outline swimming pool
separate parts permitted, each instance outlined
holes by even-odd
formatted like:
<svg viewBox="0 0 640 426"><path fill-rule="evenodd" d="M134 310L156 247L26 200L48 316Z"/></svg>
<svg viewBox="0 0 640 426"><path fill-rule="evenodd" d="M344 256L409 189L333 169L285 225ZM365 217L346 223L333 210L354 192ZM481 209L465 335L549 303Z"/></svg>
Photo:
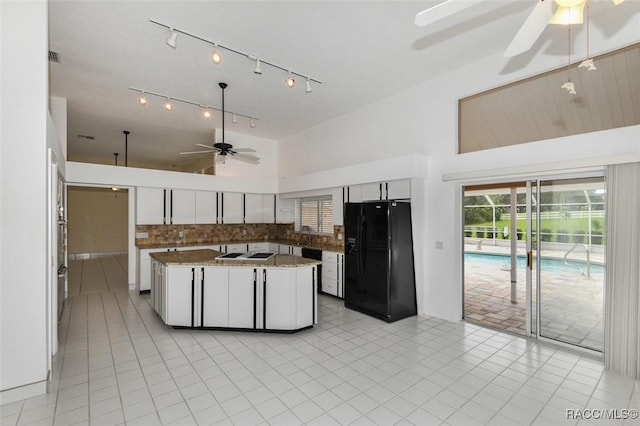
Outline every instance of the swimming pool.
<svg viewBox="0 0 640 426"><path fill-rule="evenodd" d="M497 254L465 253L464 257L465 263L474 264L479 264L493 266L501 269L505 267L509 268L511 263L510 256ZM563 260L551 258L543 258L541 266L543 272L570 273L580 273L577 269L565 265ZM596 264L592 262L590 266L590 274L604 274L604 266L600 264ZM526 256L518 256L517 265L519 269L526 267ZM570 261L570 263L581 268L586 271L586 263L578 261Z"/></svg>

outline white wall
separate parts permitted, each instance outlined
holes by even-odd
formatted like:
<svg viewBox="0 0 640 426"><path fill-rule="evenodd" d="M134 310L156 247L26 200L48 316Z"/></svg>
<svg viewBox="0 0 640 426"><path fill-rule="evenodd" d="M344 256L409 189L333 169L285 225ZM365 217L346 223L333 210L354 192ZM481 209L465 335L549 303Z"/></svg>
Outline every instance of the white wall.
<svg viewBox="0 0 640 426"><path fill-rule="evenodd" d="M497 54L393 96L327 122L284 140L279 155L280 175L290 180L299 175L321 175L322 171L368 162L382 161L390 155L415 153L428 156L427 178L421 182L414 182L414 188L424 185L424 193L412 192L414 234L416 251L416 272L420 313L457 321L462 316L460 183L443 181L443 176L453 173L476 171L478 176L516 173L519 165L533 175L550 167L578 168L587 164L591 166L625 158L637 158L639 152L640 126L612 130L461 155L457 155L457 100L464 97L561 66L567 57L538 52L528 64L518 57L508 61ZM595 55L637 42L640 16L634 15L618 26L616 34L602 34L598 28L592 28L591 53ZM582 32L576 39L576 46L586 46L586 41ZM443 243L443 249L435 249L436 240ZM500 174L493 170L512 167ZM585 52L578 52L576 58Z"/></svg>
<svg viewBox="0 0 640 426"><path fill-rule="evenodd" d="M0 90L1 94L0 123L0 330L0 404L42 393L46 390L47 364L47 308L46 304L47 196L47 115L48 107L47 32L47 3L43 0L25 2L0 2L0 54L1 62Z"/></svg>

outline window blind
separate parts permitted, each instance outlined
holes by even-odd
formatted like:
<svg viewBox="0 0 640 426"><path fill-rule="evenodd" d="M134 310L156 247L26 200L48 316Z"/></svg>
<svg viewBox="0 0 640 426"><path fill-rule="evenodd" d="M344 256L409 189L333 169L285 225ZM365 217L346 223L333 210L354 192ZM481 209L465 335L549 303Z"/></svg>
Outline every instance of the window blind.
<svg viewBox="0 0 640 426"><path fill-rule="evenodd" d="M319 198L311 198L299 199L296 206L296 230L301 232L316 233L322 233L333 234L333 212L332 201L330 197L321 197Z"/></svg>

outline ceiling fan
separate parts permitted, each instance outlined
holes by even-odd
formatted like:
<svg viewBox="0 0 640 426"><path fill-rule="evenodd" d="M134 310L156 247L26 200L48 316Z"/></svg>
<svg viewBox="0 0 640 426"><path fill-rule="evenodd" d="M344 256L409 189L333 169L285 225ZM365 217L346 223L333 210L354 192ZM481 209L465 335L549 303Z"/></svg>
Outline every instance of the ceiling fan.
<svg viewBox="0 0 640 426"><path fill-rule="evenodd" d="M535 6L503 54L504 57L512 57L529 50L542 33L548 24L582 24L584 7L590 0L537 0ZM486 0L447 0L418 13L415 18L415 24L419 26L426 26L449 17ZM625 0L612 0L616 6Z"/></svg>
<svg viewBox="0 0 640 426"><path fill-rule="evenodd" d="M211 146L202 144L197 144L195 145L207 149L205 150L184 152L180 152L180 154L198 154L215 153L215 161L218 163L225 163L227 158L238 160L252 164L259 164L259 157L258 157L249 153L257 152L253 149L249 148L235 148L230 144L225 142L225 113L224 92L228 85L220 81L219 86L222 90L222 141L215 143Z"/></svg>

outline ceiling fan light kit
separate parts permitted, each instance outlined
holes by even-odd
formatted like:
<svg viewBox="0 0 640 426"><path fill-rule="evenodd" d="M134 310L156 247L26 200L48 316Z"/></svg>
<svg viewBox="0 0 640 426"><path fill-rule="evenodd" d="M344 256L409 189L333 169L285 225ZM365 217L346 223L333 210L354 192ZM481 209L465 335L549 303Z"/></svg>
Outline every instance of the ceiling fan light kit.
<svg viewBox="0 0 640 426"><path fill-rule="evenodd" d="M182 34L213 46L214 48L211 55L211 61L217 65L221 64L223 60L221 50L242 56L255 62L254 74L259 75L263 74L261 65L266 65L276 69L287 73L287 86L292 89L295 85L294 75L319 84L323 84L320 80L313 78L307 74L303 74L278 65L273 62L260 59L255 55L246 53L231 47L219 44L215 42L180 29L175 28L152 19L148 21L159 26L169 29L170 36L166 43L171 47L175 49L177 45L176 41L178 33ZM293 85L289 85L289 80L293 81ZM312 92L305 90L306 94Z"/></svg>
<svg viewBox="0 0 640 426"><path fill-rule="evenodd" d="M504 52L503 57L512 57L528 51L536 42L548 24L570 25L575 24L582 24L584 20L584 10L588 5L588 0L537 0L536 4ZM447 0L416 14L415 19L415 25L425 26L452 16L483 1L484 0ZM616 6L620 4L625 0L612 0Z"/></svg>

